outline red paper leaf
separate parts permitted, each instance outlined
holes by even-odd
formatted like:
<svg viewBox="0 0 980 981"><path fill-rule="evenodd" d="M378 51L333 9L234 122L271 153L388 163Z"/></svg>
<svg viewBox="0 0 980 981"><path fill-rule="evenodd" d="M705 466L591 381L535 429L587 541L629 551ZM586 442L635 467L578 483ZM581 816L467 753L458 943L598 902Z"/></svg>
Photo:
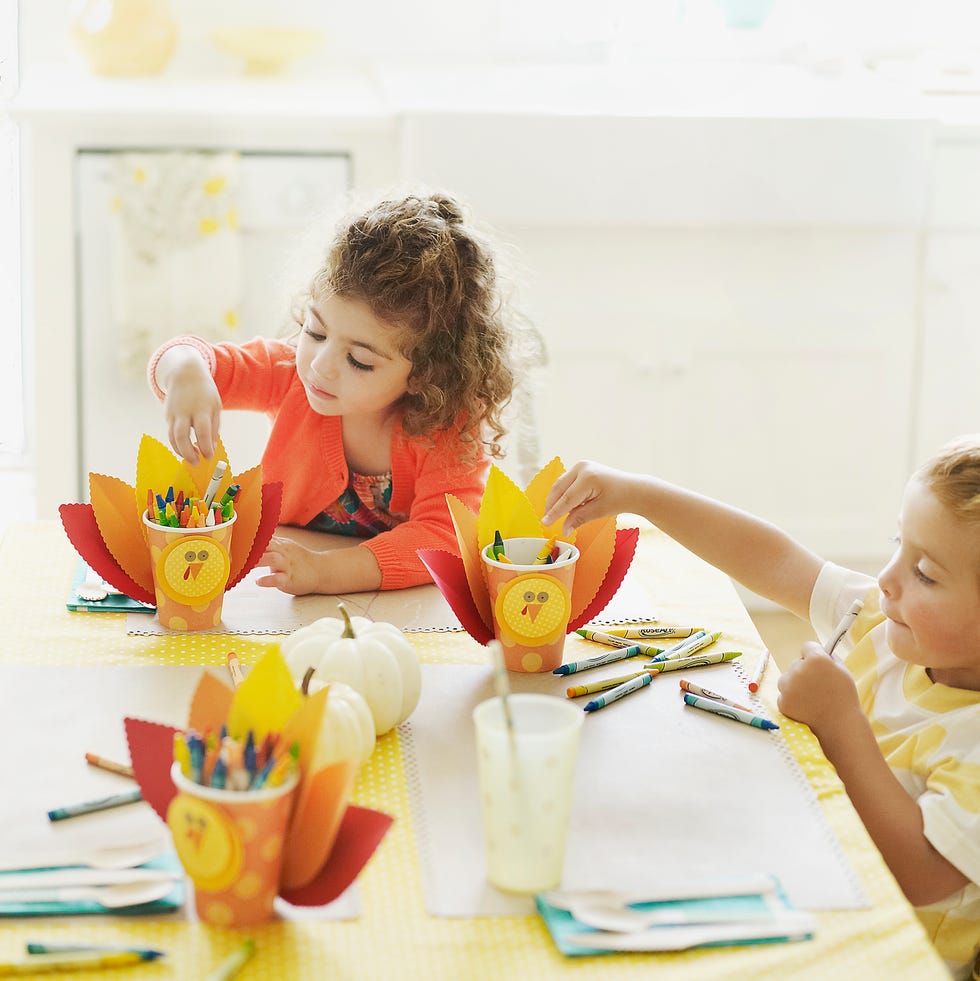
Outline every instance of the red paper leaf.
<svg viewBox="0 0 980 981"><path fill-rule="evenodd" d="M464 629L479 643L485 645L494 639L492 627L484 622L472 597L463 562L458 555L442 550L418 550L417 554L430 573L435 583L460 621Z"/></svg>
<svg viewBox="0 0 980 981"><path fill-rule="evenodd" d="M612 599L620 586L630 566L634 556L639 534L639 528L617 529L615 549L607 572L593 600L574 621L570 621L566 632L570 633L586 624L596 617Z"/></svg>
<svg viewBox="0 0 980 981"><path fill-rule="evenodd" d="M114 587L134 599L155 605L156 599L152 591L148 591L131 579L121 568L102 539L91 504L61 504L58 510L67 535L76 550L95 572Z"/></svg>
<svg viewBox="0 0 980 981"><path fill-rule="evenodd" d="M144 800L148 802L161 819L166 821L167 810L171 801L176 794L176 789L170 777L170 772L173 760L173 739L176 727L125 717L124 724L135 779L139 786Z"/></svg>
<svg viewBox="0 0 980 981"><path fill-rule="evenodd" d="M299 888L280 892L281 898L292 905L303 906L320 906L331 902L340 896L354 881L375 851L393 822L392 816L375 810L349 805L346 811L329 857L322 869L311 882Z"/></svg>
<svg viewBox="0 0 980 981"><path fill-rule="evenodd" d="M277 482L262 484L262 495L261 516L249 554L237 577L226 585L226 591L242 580L249 571L257 565L278 525L282 499L282 482Z"/></svg>

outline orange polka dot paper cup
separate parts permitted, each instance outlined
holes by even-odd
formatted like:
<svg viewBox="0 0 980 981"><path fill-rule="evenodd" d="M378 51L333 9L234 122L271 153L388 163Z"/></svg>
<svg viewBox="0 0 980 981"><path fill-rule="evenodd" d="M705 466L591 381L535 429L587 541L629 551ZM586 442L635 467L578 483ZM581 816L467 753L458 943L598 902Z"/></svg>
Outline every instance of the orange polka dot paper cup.
<svg viewBox="0 0 980 981"><path fill-rule="evenodd" d="M172 630L191 631L217 627L221 622L223 598L231 567L230 549L232 530L237 514L226 522L212 527L184 528L167 527L154 523L144 511L143 517L150 554L158 618L162 625Z"/></svg>
<svg viewBox="0 0 980 981"><path fill-rule="evenodd" d="M545 538L513 538L504 540L503 557L494 557L493 545L488 545L481 553L487 576L495 637L502 645L507 670L519 672L551 672L562 663L564 642L570 616L573 579L579 552L575 546L562 542L554 542L558 557L550 564L535 564L547 542Z"/></svg>
<svg viewBox="0 0 980 981"><path fill-rule="evenodd" d="M298 779L297 774L281 785L252 791L233 791L202 786L185 777L175 762L170 774L178 792L170 804L167 815L177 854L187 875L194 884L195 904L198 918L212 925L226 927L246 927L266 922L274 917L273 902L278 893L285 838Z"/></svg>

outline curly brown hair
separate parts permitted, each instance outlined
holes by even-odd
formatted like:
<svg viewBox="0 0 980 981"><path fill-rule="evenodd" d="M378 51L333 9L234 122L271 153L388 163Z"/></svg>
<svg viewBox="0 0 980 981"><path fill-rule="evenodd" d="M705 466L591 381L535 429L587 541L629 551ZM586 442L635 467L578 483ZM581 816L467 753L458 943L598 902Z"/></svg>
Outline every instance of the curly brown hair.
<svg viewBox="0 0 980 981"><path fill-rule="evenodd" d="M304 301L329 295L365 302L378 319L396 328L398 349L412 364L408 391L402 398L402 428L412 438L426 437L437 431L458 427L465 441L484 446L492 457L502 456L500 440L505 431L500 416L512 396L516 378L512 362L511 313L490 241L471 224L465 206L446 193L414 194L379 201L341 221L321 267L311 279ZM302 319L302 303L294 310L297 320Z"/></svg>

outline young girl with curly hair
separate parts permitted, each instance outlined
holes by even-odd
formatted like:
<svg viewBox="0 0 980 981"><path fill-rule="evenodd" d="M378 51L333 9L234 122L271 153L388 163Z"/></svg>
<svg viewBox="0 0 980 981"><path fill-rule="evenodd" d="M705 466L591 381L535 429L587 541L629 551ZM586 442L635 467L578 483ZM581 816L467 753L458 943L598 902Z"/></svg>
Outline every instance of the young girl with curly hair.
<svg viewBox="0 0 980 981"><path fill-rule="evenodd" d="M190 463L214 454L222 408L264 411L273 422L262 460L264 480L283 482L282 523L365 538L356 548L313 551L283 537L274 537L261 562L271 570L257 582L297 595L401 588L430 580L416 553L419 548L454 548L456 538L444 495L451 492L475 511L484 485L490 456L500 456L501 412L512 395L511 328L491 246L473 227L459 202L444 194L416 194L380 202L342 222L305 296L297 334L288 342L260 337L241 345L207 343L197 337L175 337L155 353L148 367L149 383L163 403L170 443Z"/></svg>

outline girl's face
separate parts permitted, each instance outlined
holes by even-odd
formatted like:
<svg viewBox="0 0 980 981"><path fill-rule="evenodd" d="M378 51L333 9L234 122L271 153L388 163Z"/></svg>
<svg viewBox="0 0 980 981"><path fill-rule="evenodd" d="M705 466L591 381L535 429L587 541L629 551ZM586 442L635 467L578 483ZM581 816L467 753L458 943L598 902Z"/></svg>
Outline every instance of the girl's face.
<svg viewBox="0 0 980 981"><path fill-rule="evenodd" d="M971 690L980 689L980 527L957 518L922 480L913 476L906 487L899 522L898 549L879 577L887 639L894 654L901 660L925 666L934 682Z"/></svg>
<svg viewBox="0 0 980 981"><path fill-rule="evenodd" d="M380 423L387 419L396 403L407 390L412 364L400 352L396 344L396 328L376 318L366 303L360 300L330 295L309 304L297 348L296 366L312 409L324 416L376 416Z"/></svg>

